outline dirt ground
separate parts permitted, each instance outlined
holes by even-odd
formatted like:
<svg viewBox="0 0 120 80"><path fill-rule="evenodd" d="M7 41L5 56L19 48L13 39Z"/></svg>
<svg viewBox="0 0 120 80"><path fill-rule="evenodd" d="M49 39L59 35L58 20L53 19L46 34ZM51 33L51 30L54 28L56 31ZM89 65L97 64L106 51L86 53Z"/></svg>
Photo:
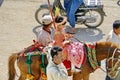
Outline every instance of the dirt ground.
<svg viewBox="0 0 120 80"><path fill-rule="evenodd" d="M35 39L36 39L36 37L33 31L35 28L36 27L40 25L35 21L34 15L36 10L39 6L41 4L47 3L47 0L4 0L4 1L1 7L0 8L0 80L7 80L8 78L8 57L13 53L18 52L21 50L22 50L33 43L32 40ZM96 29L88 29L86 26L82 25L76 25L77 31L77 33L73 36L76 36L79 40L83 41L92 42L100 41L104 41L108 32L112 29L112 24L114 20L119 19L120 19L120 6L119 6L116 4L117 0L103 0L104 8L104 10L106 14L103 24ZM106 73L99 69L92 73L91 72L90 79L91 80L105 80L105 75ZM103 61L102 67L104 67L104 63Z"/></svg>

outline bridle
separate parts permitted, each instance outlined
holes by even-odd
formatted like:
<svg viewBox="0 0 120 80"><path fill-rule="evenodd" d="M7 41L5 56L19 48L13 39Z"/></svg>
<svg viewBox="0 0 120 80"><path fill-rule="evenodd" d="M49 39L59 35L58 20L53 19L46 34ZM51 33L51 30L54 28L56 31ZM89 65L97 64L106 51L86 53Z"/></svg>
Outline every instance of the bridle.
<svg viewBox="0 0 120 80"><path fill-rule="evenodd" d="M109 58L110 54L111 46L108 50L108 55L106 61L106 66L107 74L111 79L115 78L120 70L119 66L120 68L120 57L119 55L116 59L115 54L118 52L119 54L120 52L118 49L119 48L115 48L111 57L110 56ZM112 67L110 68L108 67L110 60L112 64L111 63ZM117 60L115 63L113 62L116 60ZM110 72L109 73L109 71L110 71Z"/></svg>

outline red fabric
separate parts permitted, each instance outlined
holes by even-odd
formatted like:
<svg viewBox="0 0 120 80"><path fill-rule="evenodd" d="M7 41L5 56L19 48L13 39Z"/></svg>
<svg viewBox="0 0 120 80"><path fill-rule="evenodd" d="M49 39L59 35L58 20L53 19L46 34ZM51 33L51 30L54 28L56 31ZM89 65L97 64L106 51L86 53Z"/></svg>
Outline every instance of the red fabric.
<svg viewBox="0 0 120 80"><path fill-rule="evenodd" d="M86 56L87 56L86 53L84 53L84 58L82 63L82 66L85 62L86 61ZM85 51L84 51L85 52Z"/></svg>
<svg viewBox="0 0 120 80"><path fill-rule="evenodd" d="M71 68L71 62L68 60L64 60L63 63L67 70Z"/></svg>

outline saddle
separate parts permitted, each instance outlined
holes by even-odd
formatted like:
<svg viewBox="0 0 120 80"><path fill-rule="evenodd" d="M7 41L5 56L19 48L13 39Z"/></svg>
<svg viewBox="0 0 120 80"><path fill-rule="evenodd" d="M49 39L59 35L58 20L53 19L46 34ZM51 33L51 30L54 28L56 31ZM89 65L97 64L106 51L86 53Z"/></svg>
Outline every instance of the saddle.
<svg viewBox="0 0 120 80"><path fill-rule="evenodd" d="M34 40L32 41L35 43L30 46L26 48L21 52L17 55L21 56L24 57L24 56L33 55L37 55L42 53L44 46L36 41Z"/></svg>

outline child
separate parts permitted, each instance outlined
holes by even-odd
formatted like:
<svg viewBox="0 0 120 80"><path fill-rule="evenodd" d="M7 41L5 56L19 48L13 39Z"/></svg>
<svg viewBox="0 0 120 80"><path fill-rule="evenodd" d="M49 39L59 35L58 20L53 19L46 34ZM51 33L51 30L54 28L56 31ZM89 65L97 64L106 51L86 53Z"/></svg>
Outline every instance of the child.
<svg viewBox="0 0 120 80"><path fill-rule="evenodd" d="M68 60L66 60L68 55L67 54L68 52L67 47L68 49L67 44L68 46L71 42L72 41L67 40L73 36L71 34L67 34L65 31L65 26L64 26L67 20L67 18L66 17L58 16L55 20L55 22L57 27L55 31L54 37L53 41L54 39L54 43L53 46L59 46L63 48L63 56L65 60L63 61L65 62L63 62L66 68L68 69L72 68L70 69L74 72L78 71L77 72L81 71L76 69L75 70L75 65L74 65Z"/></svg>
<svg viewBox="0 0 120 80"><path fill-rule="evenodd" d="M67 39L73 36L71 34L67 34L65 31L65 25L67 21L67 18L62 16L58 16L55 20L56 26L58 27L56 27L53 39L54 41L53 46L57 46L55 45L63 47L63 42Z"/></svg>
<svg viewBox="0 0 120 80"><path fill-rule="evenodd" d="M107 37L106 41L109 41L115 43L120 46L120 20L116 20L115 22L114 20L113 26L113 30L111 30Z"/></svg>

